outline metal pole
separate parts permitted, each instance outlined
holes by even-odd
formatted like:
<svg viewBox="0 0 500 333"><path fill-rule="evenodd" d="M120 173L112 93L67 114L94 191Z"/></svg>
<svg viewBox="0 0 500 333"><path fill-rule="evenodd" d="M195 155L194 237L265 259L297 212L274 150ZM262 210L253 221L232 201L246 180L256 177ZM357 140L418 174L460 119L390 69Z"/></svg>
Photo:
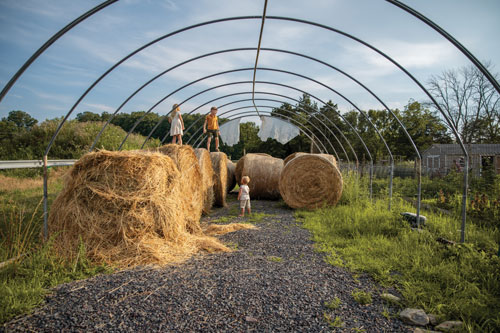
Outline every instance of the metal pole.
<svg viewBox="0 0 500 333"><path fill-rule="evenodd" d="M48 157L49 156L45 155L43 157L43 203L44 211L43 216L44 220L43 231L44 240L47 241L48 237L48 167L47 163Z"/></svg>
<svg viewBox="0 0 500 333"><path fill-rule="evenodd" d="M462 200L462 213L461 234L461 243L465 243L465 236L466 206L467 201L468 183L468 177L469 163L469 159L467 155L465 158L464 179L464 184ZM500 254L500 248L499 250L499 256Z"/></svg>

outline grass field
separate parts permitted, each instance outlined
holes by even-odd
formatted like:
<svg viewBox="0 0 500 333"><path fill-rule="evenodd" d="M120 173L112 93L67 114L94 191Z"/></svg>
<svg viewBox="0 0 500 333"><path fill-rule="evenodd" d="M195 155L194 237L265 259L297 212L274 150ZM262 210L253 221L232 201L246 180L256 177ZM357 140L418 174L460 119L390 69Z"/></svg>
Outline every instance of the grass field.
<svg viewBox="0 0 500 333"><path fill-rule="evenodd" d="M460 218L452 215L443 215L423 210L422 214L427 217L427 224L420 232L412 230L402 218L399 212L416 211L408 203L396 195L391 212L387 209L387 200L376 200L371 204L365 187L352 176L345 177L346 183L342 199L337 207L320 209L315 211L299 211L295 214L303 221L305 227L311 231L319 249L328 253L328 260L332 265L345 266L355 272L366 272L384 286L396 286L403 296L405 307L423 308L427 313L437 314L441 319L465 321L464 331L475 332L482 331L491 332L500 331L500 260L497 255L500 233L499 229L479 226L469 221L466 230L466 243L460 245ZM445 245L435 240L439 237L457 242L457 245Z"/></svg>
<svg viewBox="0 0 500 333"><path fill-rule="evenodd" d="M460 219L453 212L449 215L423 210L428 222L422 232L412 231L400 216L400 212L415 210L404 198L408 187L415 186L410 180L395 180L395 194L391 212L387 208L387 202L383 195L384 184L375 183L376 195L372 205L368 197L366 179L358 180L354 175L345 175L345 191L337 207L320 209L313 211L297 211L296 215L312 233L318 249L327 252L328 261L334 265L345 266L357 273L365 272L371 275L383 286L396 286L404 297L404 306L419 307L444 319L456 319L465 321L465 331L500 331L500 281L500 261L497 255L500 232L498 228L467 221L466 244L458 244L460 237ZM84 247L80 247L80 254L74 262L68 262L58 257L52 252L51 243L42 241L42 178L16 178L0 176L0 263L12 258L18 258L0 269L0 324L28 311L42 302L49 288L61 283L92 276L99 273L113 271L108 267L95 265L87 260ZM61 189L63 168L51 170L49 184L49 205ZM458 243L455 245L446 245L436 241L438 236ZM254 213L248 222L257 223L266 216ZM434 189L430 192L440 190L434 182ZM238 215L236 209L229 215ZM438 196L427 200L438 200Z"/></svg>
<svg viewBox="0 0 500 333"><path fill-rule="evenodd" d="M4 323L17 315L25 313L41 303L49 288L65 282L89 277L101 272L110 271L108 267L94 265L86 259L84 247L80 248L80 254L74 262L68 262L52 253L51 241L43 242L43 207L42 203L43 189L43 178L17 178L0 175L0 262L4 263L0 269L0 323ZM63 183L62 179L64 168L51 170L49 181L49 205L61 189Z"/></svg>

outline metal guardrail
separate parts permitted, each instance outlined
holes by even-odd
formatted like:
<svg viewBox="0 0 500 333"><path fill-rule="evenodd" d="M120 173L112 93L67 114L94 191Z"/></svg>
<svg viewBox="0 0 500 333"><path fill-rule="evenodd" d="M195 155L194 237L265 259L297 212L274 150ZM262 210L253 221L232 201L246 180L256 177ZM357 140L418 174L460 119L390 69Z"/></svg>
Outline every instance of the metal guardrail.
<svg viewBox="0 0 500 333"><path fill-rule="evenodd" d="M44 167L43 160L15 160L11 161L0 161L0 169L6 169L27 168L35 168ZM67 166L72 165L78 160L74 159L66 159L62 160L47 160L47 167L60 166Z"/></svg>

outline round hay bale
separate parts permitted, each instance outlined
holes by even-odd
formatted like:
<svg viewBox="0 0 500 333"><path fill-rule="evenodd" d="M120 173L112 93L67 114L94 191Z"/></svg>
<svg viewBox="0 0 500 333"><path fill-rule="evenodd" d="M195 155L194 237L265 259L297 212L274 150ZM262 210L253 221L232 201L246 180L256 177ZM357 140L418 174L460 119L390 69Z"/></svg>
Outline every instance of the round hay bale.
<svg viewBox="0 0 500 333"><path fill-rule="evenodd" d="M284 165L286 165L289 161L298 156L306 155L310 155L308 153L300 152L296 152L291 154L284 159ZM332 161L333 164L337 167L338 167L337 162L334 156L329 154L314 154L316 155L323 156L328 159Z"/></svg>
<svg viewBox="0 0 500 333"><path fill-rule="evenodd" d="M224 207L228 204L226 202L227 186L227 180L228 176L227 171L227 163L228 159L226 154L221 152L211 152L210 155L211 160L214 174L214 187L215 205L222 207Z"/></svg>
<svg viewBox="0 0 500 333"><path fill-rule="evenodd" d="M187 226L190 231L201 233L201 230L199 222L204 204L203 188L199 185L202 184L202 176L198 160L192 147L188 145L168 144L158 148L157 151L168 156L173 160L181 174L181 180L183 191L181 198L184 204L183 205L187 221Z"/></svg>
<svg viewBox="0 0 500 333"><path fill-rule="evenodd" d="M312 209L320 207L324 205L335 205L341 197L343 185L341 173L334 163L335 159L331 155L323 154L298 154L285 165L280 177L279 187L282 198L291 208L303 208Z"/></svg>
<svg viewBox="0 0 500 333"><path fill-rule="evenodd" d="M249 186L251 198L270 199L272 200L280 198L279 185L280 176L283 166L283 160L278 158L271 157L260 154L247 154L241 158L236 165L235 175L239 185L243 176L249 176L250 178Z"/></svg>
<svg viewBox="0 0 500 333"><path fill-rule="evenodd" d="M236 166L235 162L234 164L231 160L228 160L227 163L227 191L228 193L234 189L236 185L235 170Z"/></svg>
<svg viewBox="0 0 500 333"><path fill-rule="evenodd" d="M207 215L210 211L214 202L214 174L210 154L207 149L203 148L195 148L194 151L199 163L201 174L202 181L203 203L202 213Z"/></svg>
<svg viewBox="0 0 500 333"><path fill-rule="evenodd" d="M183 261L201 249L209 251L230 251L214 237L190 233L184 209L180 208L183 204L181 199L183 195L184 181L175 163L166 155L148 152L118 152L100 151L86 154L75 163L65 179L65 186L51 206L48 223L50 235L55 237L54 246L61 255L71 258L77 257L80 241L85 245L87 256L94 261L120 267L151 264L161 265Z"/></svg>

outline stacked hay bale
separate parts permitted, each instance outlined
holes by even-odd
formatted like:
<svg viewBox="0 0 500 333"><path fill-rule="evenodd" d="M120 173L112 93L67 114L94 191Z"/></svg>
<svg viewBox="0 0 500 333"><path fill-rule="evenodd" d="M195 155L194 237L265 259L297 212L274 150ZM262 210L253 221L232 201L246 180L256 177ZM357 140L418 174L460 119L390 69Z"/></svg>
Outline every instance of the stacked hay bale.
<svg viewBox="0 0 500 333"><path fill-rule="evenodd" d="M185 211L186 218L188 221L187 227L192 232L200 233L201 229L199 223L201 217L203 206L203 195L202 176L198 160L192 147L188 145L168 144L158 148L157 151L170 157L174 162L180 172L182 185L184 189L181 200L182 199L183 206L179 207Z"/></svg>
<svg viewBox="0 0 500 333"><path fill-rule="evenodd" d="M279 183L280 175L283 168L283 160L269 156L265 156L268 154L247 154L240 159L236 165L235 175L239 185L243 176L250 176L250 182L248 185L250 189L250 194L251 198L268 199L275 200L280 198Z"/></svg>
<svg viewBox="0 0 500 333"><path fill-rule="evenodd" d="M228 160L227 163L227 191L228 193L234 189L236 185L236 179L235 174L236 164L234 163L230 160Z"/></svg>
<svg viewBox="0 0 500 333"><path fill-rule="evenodd" d="M292 208L302 208L313 209L326 205L331 206L336 204L340 198L342 193L343 183L341 173L337 167L335 158L331 155L325 154L318 154L296 153L294 157L287 160L280 177L279 188L283 200Z"/></svg>
<svg viewBox="0 0 500 333"><path fill-rule="evenodd" d="M50 235L55 237L55 248L63 255L72 258L77 257L80 241L85 245L88 257L98 262L125 267L148 264L163 264L182 261L201 249L209 251L230 251L216 239L193 231L200 230L199 222L194 226L193 214L185 209L186 205L183 199L186 194L186 176L183 177L176 164L169 156L157 153L136 151L132 152L116 152L100 151L87 154L76 162L66 177L64 187L52 205L48 221ZM177 156L178 160L182 161L183 157ZM187 168L180 162L181 167Z"/></svg>
<svg viewBox="0 0 500 333"><path fill-rule="evenodd" d="M287 156L284 160L284 165L285 165L292 159L298 156L306 155L310 155L309 153L301 152L296 152ZM334 156L333 155L325 154L313 154L323 156L332 161L333 164L338 168L337 162Z"/></svg>
<svg viewBox="0 0 500 333"><path fill-rule="evenodd" d="M194 151L199 163L201 173L202 183L203 203L202 214L208 214L210 211L214 202L214 173L210 156L210 154L207 149L203 148L195 148Z"/></svg>
<svg viewBox="0 0 500 333"><path fill-rule="evenodd" d="M211 160L214 174L214 187L215 205L220 207L224 207L228 204L226 203L227 185L227 163L228 159L226 154L221 152L211 152L210 155Z"/></svg>

